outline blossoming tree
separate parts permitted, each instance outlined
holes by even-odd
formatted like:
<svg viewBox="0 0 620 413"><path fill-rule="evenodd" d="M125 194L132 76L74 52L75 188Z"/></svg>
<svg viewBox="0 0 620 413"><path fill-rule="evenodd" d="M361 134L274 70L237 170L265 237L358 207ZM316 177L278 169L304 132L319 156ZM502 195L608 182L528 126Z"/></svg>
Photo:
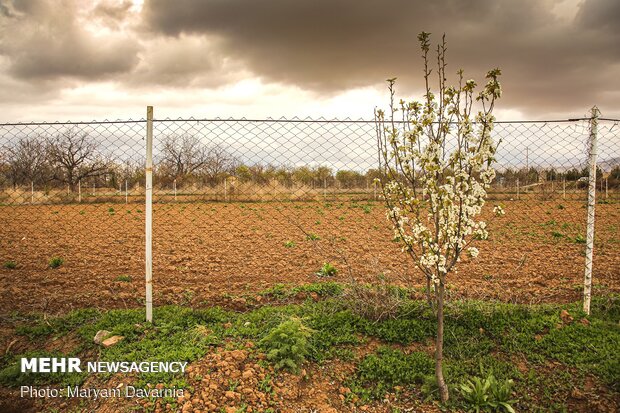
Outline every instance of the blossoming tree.
<svg viewBox="0 0 620 413"><path fill-rule="evenodd" d="M380 169L382 173L381 186L387 209L387 215L402 246L426 277L427 297L437 316L437 331L435 353L437 382L442 402L447 401L449 396L442 370L445 290L448 274L454 272L463 252L473 259L479 254L471 241L488 238L486 222L477 219L485 203L488 188L495 176L493 165L497 145L491 137L494 119L492 114L496 100L502 95L498 78L502 72L497 68L486 74L487 84L476 94L476 81L464 79L462 70L458 70L458 86L448 86L446 76L446 46L445 35L436 50L437 62L438 94L433 93L431 87L431 70L429 66L430 34L423 32L418 37L422 51L426 91L421 102L394 104L394 79L389 79L390 104L389 113L377 109L375 116ZM497 215L504 214L500 206L496 206L493 212Z"/></svg>

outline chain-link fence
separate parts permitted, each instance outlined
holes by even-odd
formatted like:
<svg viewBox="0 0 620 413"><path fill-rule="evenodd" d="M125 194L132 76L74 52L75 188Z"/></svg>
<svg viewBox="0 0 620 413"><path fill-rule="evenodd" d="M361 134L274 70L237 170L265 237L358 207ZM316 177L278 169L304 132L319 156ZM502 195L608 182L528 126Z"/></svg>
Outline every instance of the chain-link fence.
<svg viewBox="0 0 620 413"><path fill-rule="evenodd" d="M154 283L155 302L200 302L230 293L246 292L251 295L276 284L317 281L319 268L328 261L339 270L334 280L353 278L371 282L379 278L399 283L422 284L422 279L392 239L376 180L378 176L375 122L362 120L288 119L167 119L153 121ZM2 285L2 310L31 307L42 310L72 306L95 305L105 307L138 305L144 285L145 167L146 120L97 122L0 124L0 253ZM489 204L502 204L508 214L492 223L490 240L480 242L480 260L463 263L453 278L454 294L520 301L578 300L583 282L590 124L587 119L574 121L497 122L494 133L501 142L497 155L497 176L489 195ZM595 288L620 290L620 257L618 253L620 214L620 127L616 120L598 120L597 213L594 267ZM55 257L63 259L59 268L50 269L49 260Z"/></svg>

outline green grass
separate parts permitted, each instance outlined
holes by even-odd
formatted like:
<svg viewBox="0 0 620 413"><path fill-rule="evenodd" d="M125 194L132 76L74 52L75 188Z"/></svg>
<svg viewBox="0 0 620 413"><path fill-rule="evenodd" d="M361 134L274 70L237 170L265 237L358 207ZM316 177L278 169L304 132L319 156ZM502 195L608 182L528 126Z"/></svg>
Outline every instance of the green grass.
<svg viewBox="0 0 620 413"><path fill-rule="evenodd" d="M144 311L136 309L101 312L94 309L76 310L58 318L31 317L16 329L16 334L26 336L35 347L43 349L47 341L70 335L79 342L71 352L89 359L95 351L101 361L191 361L199 359L216 347L241 348L248 341L272 344L254 347L254 352L273 348L273 337L287 330L292 319L313 331L303 339L307 341L302 357L295 359L296 368L305 357L307 363L323 363L336 358L352 362L356 367L345 383L353 392L346 397L351 401L380 400L386 392L407 391L415 397L434 397L432 345L436 331L434 315L424 302L405 299L397 318L378 322L370 321L353 313L343 299L344 287L334 281L293 287L279 284L261 294L277 299L286 299L301 294L315 294L323 299L316 301L308 297L303 303L266 305L244 312L228 311L218 307L202 309L173 306L155 308L153 325L144 322ZM585 317L578 304L527 306L492 302L462 301L447 303L445 324L445 375L453 397L449 408L469 409L455 389L468 379L491 372L498 381L514 380L517 411L562 411L573 388L580 388L588 375L594 376L613 392L620 392L620 295L609 295L593 301L591 316ZM6 386L24 384L79 383L85 379L85 375L20 375L17 370L20 354L9 353L0 357L0 383ZM135 377L136 384L155 383L184 386L184 376L169 374L140 374ZM120 343L109 348L100 348L91 341L99 329L126 337ZM371 341L380 343L379 348L371 352L356 353ZM562 323L560 313L565 308L575 319L570 324ZM284 358L273 357L274 366ZM525 368L516 368L518 359ZM590 324L580 322L586 317Z"/></svg>
<svg viewBox="0 0 620 413"><path fill-rule="evenodd" d="M14 261L7 261L3 263L3 268L8 269L13 269L17 268L17 263Z"/></svg>

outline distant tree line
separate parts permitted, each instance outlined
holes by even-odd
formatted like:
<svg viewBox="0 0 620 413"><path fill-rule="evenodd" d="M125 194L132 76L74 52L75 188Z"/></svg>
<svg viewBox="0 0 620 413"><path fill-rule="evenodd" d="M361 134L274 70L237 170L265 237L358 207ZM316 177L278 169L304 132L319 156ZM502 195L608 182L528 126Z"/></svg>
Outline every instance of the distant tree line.
<svg viewBox="0 0 620 413"><path fill-rule="evenodd" d="M0 185L5 188L30 187L67 188L71 191L76 191L78 184L101 187L124 187L125 183L132 188L144 181L144 159L127 159L122 161L102 148L101 142L89 136L86 132L68 129L53 136L33 136L23 137L1 148L0 161ZM207 145L198 137L188 134L172 134L164 137L155 157L154 183L156 187L171 187L175 181L177 188L214 186L222 184L226 179L233 179L237 183L250 183L258 185L267 185L275 183L288 187L301 186L316 188L328 188L349 189L373 187L374 178L381 178L378 169L370 169L364 172L343 169L335 170L326 166L276 166L268 164L246 164L221 145ZM575 181L588 176L588 169L572 169L561 172L553 168L530 168L498 170L494 185L500 187L514 187L518 181L522 185L553 181ZM607 177L609 189L620 187L620 167L615 167ZM604 178L601 170L597 175L598 182Z"/></svg>

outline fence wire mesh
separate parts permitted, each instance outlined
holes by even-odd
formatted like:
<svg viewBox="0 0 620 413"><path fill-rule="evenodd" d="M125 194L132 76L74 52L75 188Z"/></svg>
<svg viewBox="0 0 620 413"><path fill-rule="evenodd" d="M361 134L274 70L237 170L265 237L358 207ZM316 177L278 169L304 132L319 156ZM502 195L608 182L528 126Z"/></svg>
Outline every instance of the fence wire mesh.
<svg viewBox="0 0 620 413"><path fill-rule="evenodd" d="M422 285L422 279L392 239L376 180L378 176L375 122L362 120L290 119L167 119L154 121L154 286L156 304L181 301L197 303L230 293L245 292L252 296L279 283L304 283L318 280L317 271L326 261L339 268L335 281L353 278L369 282L387 278L392 282ZM1 268L3 283L2 302L14 302L16 307L34 306L42 310L84 305L110 307L134 305L144 286L145 120L100 122L0 124L0 261L14 263L15 269ZM501 142L497 155L497 175L489 195L489 205L501 204L508 214L492 223L490 240L480 242L480 260L461 263L453 294L529 302L578 299L583 280L589 123L583 121L497 122L493 133ZM598 137L597 212L594 268L595 287L620 289L620 257L617 252L620 217L620 128L617 121L599 121ZM62 257L64 264L55 270L48 269L51 257ZM18 276L20 286L8 281Z"/></svg>

